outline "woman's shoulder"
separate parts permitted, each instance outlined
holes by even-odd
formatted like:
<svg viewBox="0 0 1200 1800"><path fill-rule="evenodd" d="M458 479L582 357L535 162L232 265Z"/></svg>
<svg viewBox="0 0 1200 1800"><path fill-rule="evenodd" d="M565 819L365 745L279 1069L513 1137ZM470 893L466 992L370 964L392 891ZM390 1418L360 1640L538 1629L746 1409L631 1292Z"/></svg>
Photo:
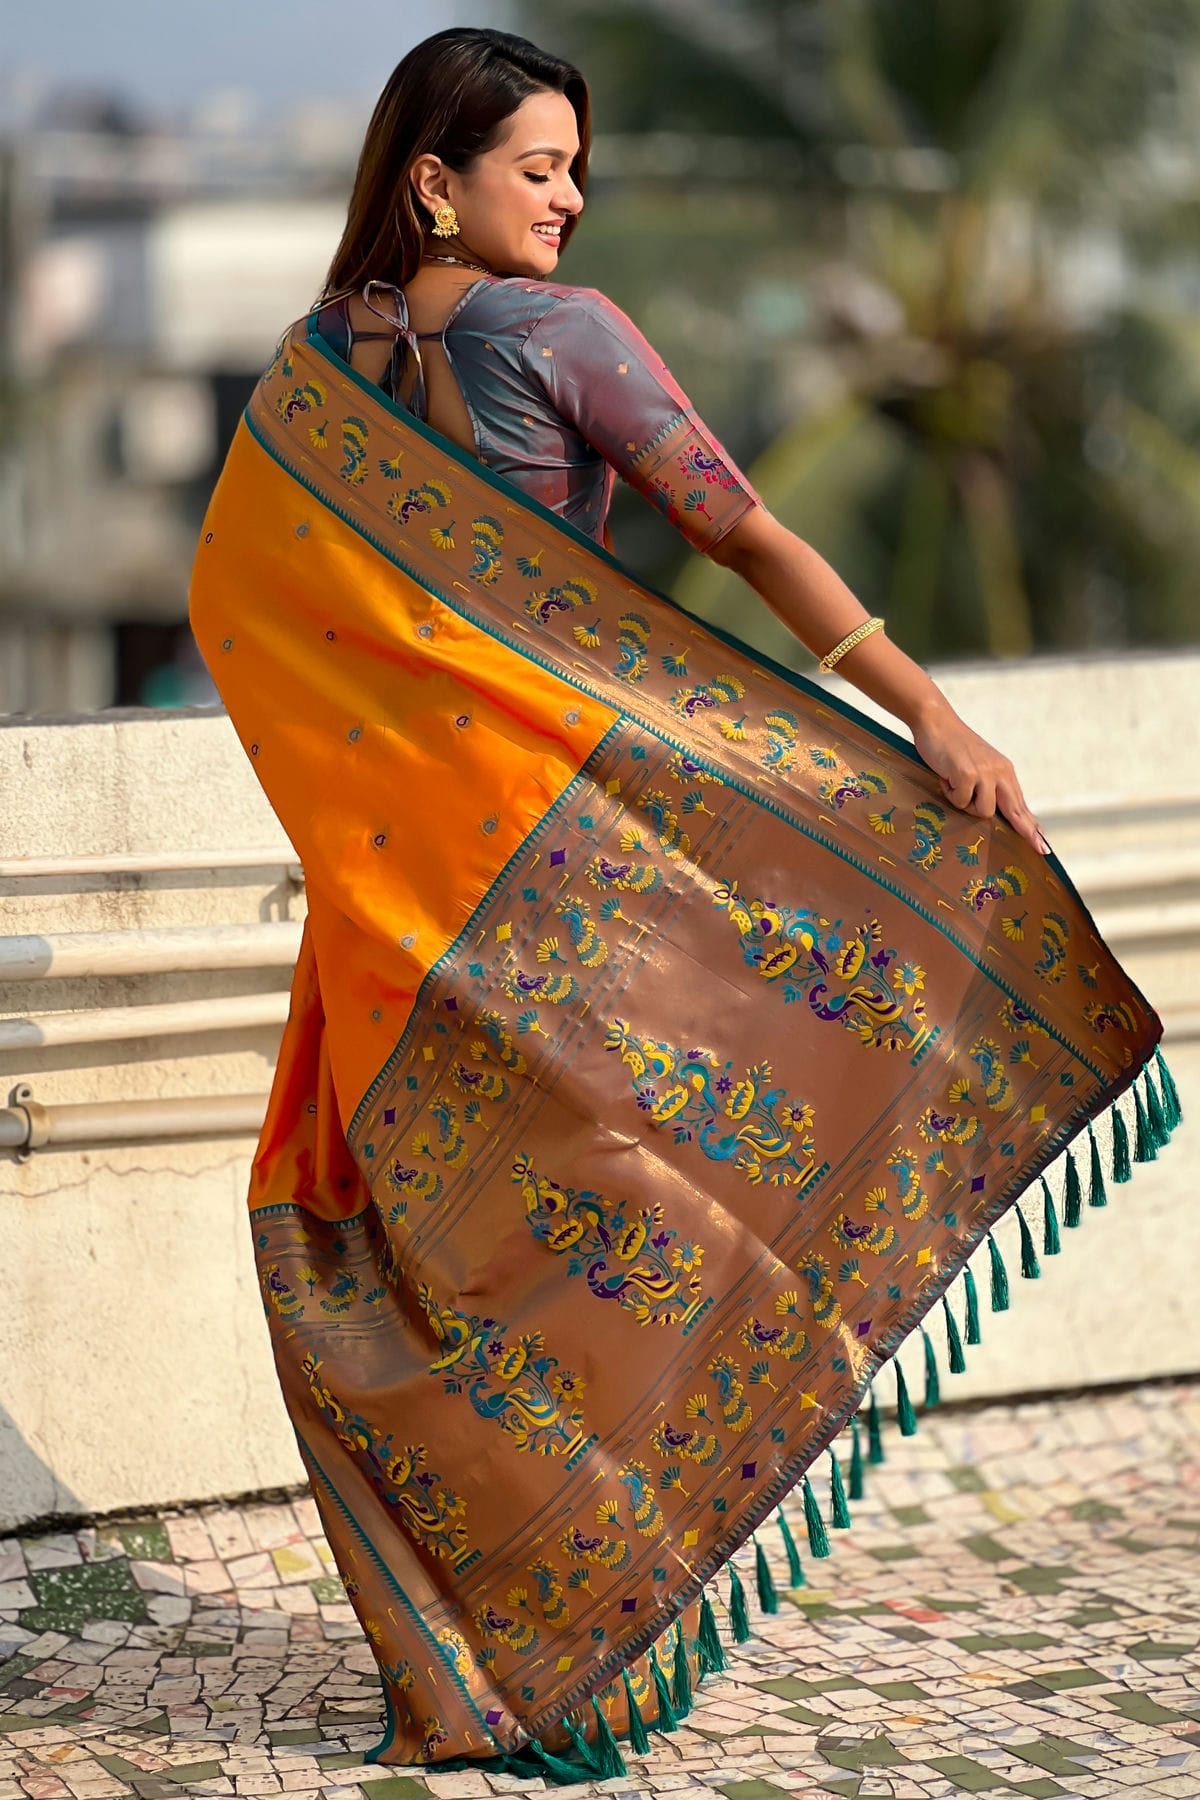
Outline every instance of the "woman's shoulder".
<svg viewBox="0 0 1200 1800"><path fill-rule="evenodd" d="M617 322L625 317L609 299L595 288L515 276L484 281L470 298L471 324L479 324L483 317L527 336L552 316L554 324L559 327L606 318Z"/></svg>

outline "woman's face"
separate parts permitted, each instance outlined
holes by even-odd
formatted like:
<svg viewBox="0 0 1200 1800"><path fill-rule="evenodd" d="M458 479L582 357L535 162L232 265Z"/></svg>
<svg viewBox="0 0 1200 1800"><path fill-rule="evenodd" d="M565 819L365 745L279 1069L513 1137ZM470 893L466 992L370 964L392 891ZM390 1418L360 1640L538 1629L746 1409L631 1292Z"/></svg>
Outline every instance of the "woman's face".
<svg viewBox="0 0 1200 1800"><path fill-rule="evenodd" d="M442 190L458 216L458 236L430 239L430 249L481 261L499 273L543 277L553 273L558 263L562 222L582 210L583 198L568 172L580 146L574 109L564 94L541 91L528 97L511 117L505 137L461 176L434 158L427 159L439 172L426 183L414 169L419 193L428 208Z"/></svg>

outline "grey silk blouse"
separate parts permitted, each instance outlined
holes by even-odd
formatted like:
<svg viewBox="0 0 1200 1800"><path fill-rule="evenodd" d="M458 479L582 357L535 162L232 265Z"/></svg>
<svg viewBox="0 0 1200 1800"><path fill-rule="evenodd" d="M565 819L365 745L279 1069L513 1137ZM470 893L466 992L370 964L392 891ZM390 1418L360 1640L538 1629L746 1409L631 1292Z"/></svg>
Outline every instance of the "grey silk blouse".
<svg viewBox="0 0 1200 1800"><path fill-rule="evenodd" d="M368 282L361 297L392 329L386 333L352 331L347 296L329 300L318 311L317 330L346 362L356 338L393 336L396 344L378 385L402 405L399 389L405 348L424 336L440 338L472 423L476 454L484 464L590 537L602 543L615 472L655 504L696 549L708 552L760 498L697 414L659 356L628 317L598 291L542 281L484 276L461 294L440 333L413 333L403 292L391 284ZM409 406L415 417L425 420L424 380L418 371Z"/></svg>

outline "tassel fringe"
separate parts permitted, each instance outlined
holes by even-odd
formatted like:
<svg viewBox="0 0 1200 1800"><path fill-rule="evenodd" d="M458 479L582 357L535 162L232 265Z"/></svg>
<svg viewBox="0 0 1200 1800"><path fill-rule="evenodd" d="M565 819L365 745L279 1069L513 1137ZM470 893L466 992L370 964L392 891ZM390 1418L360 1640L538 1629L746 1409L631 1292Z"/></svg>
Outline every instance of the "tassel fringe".
<svg viewBox="0 0 1200 1800"><path fill-rule="evenodd" d="M1022 1277L1028 1279L1036 1279L1040 1277L1040 1267L1031 1231L1019 1203L1016 1207L1020 1232L1021 1270Z"/></svg>
<svg viewBox="0 0 1200 1800"><path fill-rule="evenodd" d="M924 1405L927 1411L935 1407L940 1403L940 1390L939 1375L933 1343L926 1330L922 1327L922 1335L924 1346L925 1380Z"/></svg>
<svg viewBox="0 0 1200 1800"><path fill-rule="evenodd" d="M1088 1132L1090 1143L1089 1192L1088 1202L1090 1207L1103 1207L1108 1203L1098 1142L1091 1121L1088 1122Z"/></svg>
<svg viewBox="0 0 1200 1800"><path fill-rule="evenodd" d="M1040 1178L1043 1196L1043 1254L1048 1256L1061 1254L1061 1242L1058 1217L1052 1193L1044 1175Z"/></svg>
<svg viewBox="0 0 1200 1800"><path fill-rule="evenodd" d="M777 1513L777 1517L788 1561L789 1579L790 1585L794 1588L805 1585L805 1576L797 1545L784 1511L781 1506Z"/></svg>
<svg viewBox="0 0 1200 1800"><path fill-rule="evenodd" d="M993 1313L1008 1311L1010 1301L1008 1277L1001 1253L991 1232L986 1236L989 1248L991 1289L990 1294L991 1309Z"/></svg>
<svg viewBox="0 0 1200 1800"><path fill-rule="evenodd" d="M1118 1185L1131 1179L1131 1163L1153 1161L1183 1117L1178 1091L1159 1047L1133 1084L1134 1124L1132 1155L1128 1128L1118 1103L1111 1106L1112 1152L1109 1178ZM592 1777L604 1781L627 1774L622 1751L601 1704L593 1697L594 1741L588 1744L576 1720L563 1721L579 1760L553 1755L534 1739L522 1752L496 1759L496 1769L561 1785ZM881 1411L872 1385L866 1416L866 1457L859 1418L852 1419L848 1493L835 1446L830 1447L830 1525L837 1530L851 1527L849 1503L864 1498L865 1466L884 1462ZM676 1624L670 1684L653 1645L647 1654L658 1708L657 1730L671 1733L693 1705L692 1676L682 1624ZM966 1303L965 1335L945 1294L942 1301L950 1374L965 1372L964 1348L981 1342L978 1289L971 1268L963 1268ZM702 1594L696 1652L701 1676L723 1671L728 1665L709 1595ZM801 1488L810 1553L818 1559L830 1556L829 1538L810 1479L804 1475ZM756 1598L765 1616L778 1613L779 1600L768 1554L753 1534ZM1069 1229L1080 1226L1083 1206L1082 1182L1074 1153L1067 1149L1064 1179L1062 1223ZM734 1642L743 1643L751 1636L747 1597L739 1572L730 1561L729 1621ZM646 1756L651 1743L627 1669L621 1672L628 1715L628 1743L634 1755ZM1009 1279L998 1244L988 1231L991 1310L1006 1311L1010 1303ZM1042 1255L1061 1254L1059 1215L1046 1175L1040 1177L1043 1209ZM1088 1206L1106 1206L1105 1172L1096 1132L1089 1120ZM776 1514L792 1589L806 1584L800 1552L782 1506ZM915 1434L917 1420L902 1368L894 1358L897 1424L902 1437ZM1035 1239L1023 1209L1017 1204L1022 1278L1037 1279L1041 1272ZM937 1354L928 1330L923 1325L926 1411L941 1403Z"/></svg>
<svg viewBox="0 0 1200 1800"><path fill-rule="evenodd" d="M917 1429L916 1417L909 1395L902 1367L897 1360L894 1364L897 1388L897 1422L901 1435L906 1437L914 1435Z"/></svg>
<svg viewBox="0 0 1200 1800"><path fill-rule="evenodd" d="M957 1321L950 1305L948 1297L943 1297L943 1307L947 1337L950 1373L954 1374L966 1372L966 1362Z"/></svg>
<svg viewBox="0 0 1200 1800"><path fill-rule="evenodd" d="M831 1525L837 1529L849 1529L852 1523L848 1508L846 1495L839 1463L835 1452L831 1448Z"/></svg>
<svg viewBox="0 0 1200 1800"><path fill-rule="evenodd" d="M756 1585L759 1604L764 1614L775 1614L778 1610L778 1599L767 1557L760 1542L755 1536Z"/></svg>
<svg viewBox="0 0 1200 1800"><path fill-rule="evenodd" d="M727 1665L714 1613L707 1594L702 1595L699 1632L699 1650L703 1673L722 1673Z"/></svg>
<svg viewBox="0 0 1200 1800"><path fill-rule="evenodd" d="M1065 1186L1064 1217L1065 1228L1076 1229L1081 1223L1082 1193L1078 1168L1073 1155L1068 1150Z"/></svg>
<svg viewBox="0 0 1200 1800"><path fill-rule="evenodd" d="M967 1303L966 1320L966 1342L969 1347L981 1344L977 1287L971 1270L968 1266L964 1271L964 1283Z"/></svg>
<svg viewBox="0 0 1200 1800"><path fill-rule="evenodd" d="M876 1395L872 1386L870 1394L870 1404L868 1416L868 1431L869 1439L868 1462L873 1465L881 1465L885 1459L882 1441L881 1419Z"/></svg>

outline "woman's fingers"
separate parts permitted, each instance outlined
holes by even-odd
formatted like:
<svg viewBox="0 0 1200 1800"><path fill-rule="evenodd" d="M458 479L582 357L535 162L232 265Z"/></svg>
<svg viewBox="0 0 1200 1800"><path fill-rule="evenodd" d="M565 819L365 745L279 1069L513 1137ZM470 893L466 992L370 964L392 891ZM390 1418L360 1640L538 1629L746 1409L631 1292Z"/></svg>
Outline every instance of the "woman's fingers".
<svg viewBox="0 0 1200 1800"><path fill-rule="evenodd" d="M955 768L951 774L940 777L948 800L958 808L985 819L993 817L998 810L1013 828L1041 854L1049 852L1049 846L1025 800L1015 772L1010 763L996 776L981 768Z"/></svg>
<svg viewBox="0 0 1200 1800"><path fill-rule="evenodd" d="M1018 781L1014 775L1009 783L1002 784L997 791L997 803L1003 815L1018 833L1043 855L1049 851L1049 845L1042 834L1037 821L1026 803Z"/></svg>

